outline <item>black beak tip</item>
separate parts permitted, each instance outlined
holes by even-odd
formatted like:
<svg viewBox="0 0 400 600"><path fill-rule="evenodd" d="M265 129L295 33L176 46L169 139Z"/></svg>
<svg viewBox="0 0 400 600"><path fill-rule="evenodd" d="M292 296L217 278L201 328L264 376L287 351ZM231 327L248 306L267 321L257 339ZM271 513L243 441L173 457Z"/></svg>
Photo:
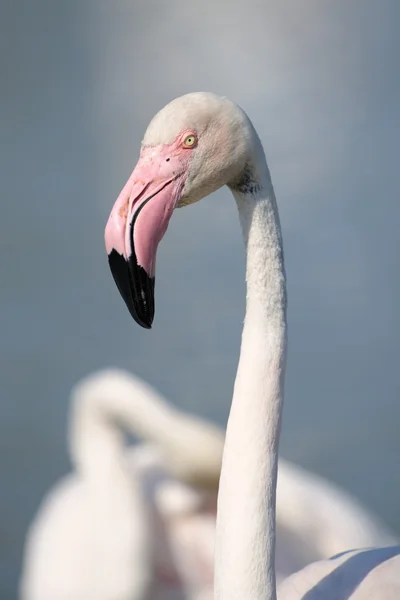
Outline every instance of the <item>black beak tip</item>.
<svg viewBox="0 0 400 600"><path fill-rule="evenodd" d="M152 329L152 326L153 318L148 318L148 316L144 314L140 314L139 311L134 308L131 309L127 304L129 312L138 325L145 329Z"/></svg>
<svg viewBox="0 0 400 600"><path fill-rule="evenodd" d="M144 269L137 262L134 254L127 260L113 248L108 257L109 265L114 279L120 293L133 319L142 327L146 329L151 329L154 318L154 287L155 281L154 277L150 277Z"/></svg>
<svg viewBox="0 0 400 600"><path fill-rule="evenodd" d="M134 317L136 321L139 325L145 329L152 329L152 325L153 319L152 319L147 322L143 321L145 320L140 320Z"/></svg>

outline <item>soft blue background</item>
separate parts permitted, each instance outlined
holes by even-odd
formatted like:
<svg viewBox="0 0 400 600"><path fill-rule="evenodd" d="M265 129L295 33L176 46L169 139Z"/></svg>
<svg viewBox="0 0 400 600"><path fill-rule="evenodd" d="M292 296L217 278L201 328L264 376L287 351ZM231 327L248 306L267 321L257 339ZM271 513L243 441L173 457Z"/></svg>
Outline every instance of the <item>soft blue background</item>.
<svg viewBox="0 0 400 600"><path fill-rule="evenodd" d="M244 307L243 250L235 207L226 189L190 209L178 210L159 251L156 325L150 333L134 325L121 301L108 269L103 242L103 228L113 203L137 159L141 137L151 116L169 100L187 91L210 90L238 101L250 114L265 144L280 207L284 235L289 287L290 356L281 454L344 485L400 532L399 339L399 140L400 86L398 65L400 4L395 0L302 0L172 2L84 0L64 2L16 0L2 5L0 19L1 108L1 180L0 443L0 598L14 600L25 531L45 491L68 467L65 439L69 389L83 374L111 364L129 368L159 387L171 401L225 424L237 360Z"/></svg>

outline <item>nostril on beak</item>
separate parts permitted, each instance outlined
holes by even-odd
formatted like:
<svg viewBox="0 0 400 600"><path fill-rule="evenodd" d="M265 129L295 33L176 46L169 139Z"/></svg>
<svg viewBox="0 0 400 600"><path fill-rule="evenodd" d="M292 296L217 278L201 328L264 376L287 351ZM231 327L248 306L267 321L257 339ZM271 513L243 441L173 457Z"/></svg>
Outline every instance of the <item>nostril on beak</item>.
<svg viewBox="0 0 400 600"><path fill-rule="evenodd" d="M170 160L170 158L168 158L167 157L166 162L169 162Z"/></svg>

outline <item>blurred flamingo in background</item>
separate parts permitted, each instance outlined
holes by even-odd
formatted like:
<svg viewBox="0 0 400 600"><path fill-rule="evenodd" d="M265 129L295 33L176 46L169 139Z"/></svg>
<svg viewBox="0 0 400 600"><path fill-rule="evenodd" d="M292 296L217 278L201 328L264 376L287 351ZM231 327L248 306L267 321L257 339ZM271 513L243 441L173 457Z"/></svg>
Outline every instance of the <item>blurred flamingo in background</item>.
<svg viewBox="0 0 400 600"><path fill-rule="evenodd" d="M79 600L94 597L99 600L111 597L116 600L153 598L188 599L213 598L215 525L218 486L224 439L223 431L216 426L173 407L152 387L133 374L117 369L107 369L89 376L76 385L71 395L70 452L76 471L56 484L46 497L28 534L21 587L21 600ZM349 547L393 543L393 538L380 523L352 498L330 483L282 459L279 464L277 512L277 573L279 580L314 560L328 557ZM123 431L128 431L146 442L134 446L124 445Z"/></svg>

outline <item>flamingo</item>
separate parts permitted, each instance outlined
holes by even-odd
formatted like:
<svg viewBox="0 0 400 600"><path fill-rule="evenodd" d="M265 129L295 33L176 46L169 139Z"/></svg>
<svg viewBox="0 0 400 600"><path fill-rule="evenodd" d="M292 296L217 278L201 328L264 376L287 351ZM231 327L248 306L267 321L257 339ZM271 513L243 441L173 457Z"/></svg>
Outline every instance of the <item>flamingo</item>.
<svg viewBox="0 0 400 600"><path fill-rule="evenodd" d="M118 409L114 410L112 406L105 410L107 403L106 393L98 396L98 401L94 403L88 391L88 386L84 382L73 389L71 396L70 450L76 471L63 478L51 490L40 506L39 512L28 533L24 551L23 566L20 584L20 600L85 600L92 598L107 600L114 598L124 600L142 600L148 597L152 582L151 559L151 539L148 535L149 519L143 494L136 478L130 475L121 457L123 439L121 433L113 424L113 419L118 417Z"/></svg>
<svg viewBox="0 0 400 600"><path fill-rule="evenodd" d="M94 571L100 560L107 560L107 577L114 572L112 594L117 599L123 594L119 592L120 579L128 581L127 592L129 598L161 597L212 598L216 503L224 438L223 429L175 408L156 390L137 376L124 370L108 368L92 374L79 382L71 394L70 450L77 472L66 477L54 487L44 500L28 536L23 577L23 598L68 597L72 600L78 597L79 589L96 591L99 579ZM277 495L277 575L280 580L308 563L311 558L324 558L358 544L393 543L394 539L374 516L339 488L285 460L280 458ZM97 544L93 543L94 525L86 532L87 540L85 547L80 517L84 523L85 503L91 512L106 498L110 502L106 530L101 520L96 523ZM87 481L96 470L105 491L88 501L86 489L79 480ZM130 541L118 553L109 551L110 543L121 534L121 526L131 533ZM147 442L131 447L124 447L119 436L123 427ZM120 440L113 451L119 453L120 477L113 477L112 469L116 464L106 459L111 453L110 437ZM131 495L123 511L110 512L124 492L123 480ZM82 580L82 570L91 555L92 568ZM97 427L98 445L93 444L93 432ZM111 494L108 490L109 481L113 481Z"/></svg>
<svg viewBox="0 0 400 600"><path fill-rule="evenodd" d="M211 522L212 544L214 534L215 510L208 508L208 494L218 486L223 444L219 430L210 423L180 413L158 398L155 392L143 382L116 368L90 375L75 386L71 394L71 414L69 431L70 455L76 470L59 481L45 498L27 535L20 586L20 600L142 600L162 598L172 600L197 599L200 587L205 600L205 583L201 578L209 577L210 595L213 581L212 561L202 565L202 552L208 556L207 522ZM122 428L150 440L157 440L157 445L145 444L127 454L125 450ZM185 571L180 572L175 564L178 551L188 561L200 561L198 575L185 579ZM204 523L192 554L190 544L187 549L187 530L195 534L200 520Z"/></svg>
<svg viewBox="0 0 400 600"><path fill-rule="evenodd" d="M229 187L236 201L246 249L246 309L239 361L225 440L218 498L215 553L215 600L276 600L275 548L276 530L276 495L279 439L283 404L287 341L287 298L282 237L276 199L262 144L249 118L239 106L227 99L199 91L175 99L156 114L146 130L138 162L115 203L106 226L105 241L109 263L114 279L127 307L135 321L144 328L151 328L155 310L154 303L156 251L175 208L196 202L224 185ZM281 585L278 598L283 600L328 598L362 600L372 597L387 600L400 598L400 546L364 550L313 563L289 577Z"/></svg>

